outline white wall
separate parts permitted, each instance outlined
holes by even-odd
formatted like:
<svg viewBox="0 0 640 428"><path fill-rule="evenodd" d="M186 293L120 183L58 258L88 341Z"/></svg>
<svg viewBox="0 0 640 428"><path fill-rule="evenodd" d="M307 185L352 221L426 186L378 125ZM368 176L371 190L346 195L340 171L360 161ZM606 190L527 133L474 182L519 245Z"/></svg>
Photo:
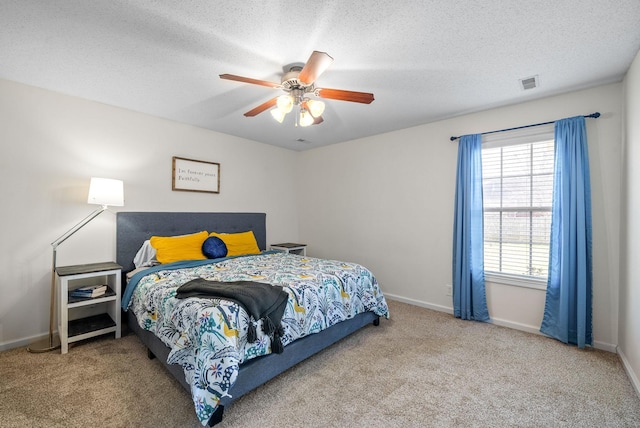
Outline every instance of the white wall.
<svg viewBox="0 0 640 428"><path fill-rule="evenodd" d="M612 84L591 89L467 115L417 127L302 152L298 167L305 180L299 183L299 199L300 239L309 244L308 251L310 255L356 261L370 267L389 296L431 308L452 311L451 297L446 295L446 284L451 284L452 225L457 147L448 137L548 121L600 111L602 118L587 120L592 187L594 267L594 336L597 346L614 351L617 343L619 248L621 125L621 84ZM488 302L491 315L496 322L534 331L539 329L544 303L544 291L488 284Z"/></svg>
<svg viewBox="0 0 640 428"><path fill-rule="evenodd" d="M623 161L624 168L623 205L621 221L622 238L621 255L620 302L620 312L619 353L638 394L640 394L640 241L640 223L637 216L640 211L640 138L640 55L639 52L625 78L625 123Z"/></svg>
<svg viewBox="0 0 640 428"><path fill-rule="evenodd" d="M598 346L610 350L618 343L619 234L621 170L622 84L616 84L482 112L359 140L298 153L6 81L0 81L0 180L0 197L3 202L0 259L3 274L0 281L0 349L21 344L47 331L51 242L94 209L85 202L91 175L124 179L127 211L256 211L267 212L268 242L300 240L309 244L309 255L358 261L373 269L388 296L451 312L451 300L444 285L451 283L451 236L457 147L448 137L491 130L601 111L601 119L587 121L592 175L594 235L594 336ZM537 331L545 298L542 291L488 284L489 309L495 322ZM107 211L59 248L59 265L109 260L114 257L114 215ZM171 191L171 156L221 162L221 194L215 195ZM620 301L628 305L621 313L620 343L637 373L640 359L638 318L630 305L638 306L637 289L630 287L640 274L630 257L640 251L634 247L628 249L625 280ZM638 60L627 82L628 110L638 109ZM629 159L637 159L638 134L637 125L628 125ZM640 200L638 176L630 178L630 211Z"/></svg>
<svg viewBox="0 0 640 428"><path fill-rule="evenodd" d="M2 202L0 254L0 349L20 345L48 331L50 270L52 253L50 243L97 207L86 203L90 176L122 179L125 184L125 206L118 209L129 211L254 211L267 213L267 242L298 240L298 220L295 201L294 174L296 152L241 139L11 82L0 80L0 198ZM62 265L113 260L115 256L115 214L106 211L58 248L58 265ZM171 191L172 155L221 163L221 194Z"/></svg>

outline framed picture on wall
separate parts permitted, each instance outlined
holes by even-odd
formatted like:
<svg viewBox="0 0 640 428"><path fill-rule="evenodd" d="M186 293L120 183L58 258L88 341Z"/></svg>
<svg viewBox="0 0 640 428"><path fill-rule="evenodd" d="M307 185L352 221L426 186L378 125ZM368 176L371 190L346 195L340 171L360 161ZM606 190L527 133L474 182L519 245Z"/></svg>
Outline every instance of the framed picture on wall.
<svg viewBox="0 0 640 428"><path fill-rule="evenodd" d="M172 159L172 190L212 193L220 193L220 165L219 163L188 159L174 156Z"/></svg>

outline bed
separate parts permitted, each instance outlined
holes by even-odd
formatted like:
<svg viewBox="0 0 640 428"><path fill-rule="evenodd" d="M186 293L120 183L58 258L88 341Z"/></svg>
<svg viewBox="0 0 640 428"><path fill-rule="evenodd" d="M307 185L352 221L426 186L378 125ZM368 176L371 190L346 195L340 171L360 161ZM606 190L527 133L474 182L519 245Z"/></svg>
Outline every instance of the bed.
<svg viewBox="0 0 640 428"><path fill-rule="evenodd" d="M358 330L371 324L378 325L380 316L388 317L388 308L375 278L365 267L351 263L324 260L270 251L266 247L266 213L188 213L166 212L121 212L117 214L116 260L123 268L123 280L127 280L127 274L136 270L133 261L144 243L153 236L179 236L201 231L235 234L251 230L261 254L204 260L174 263L150 268L133 276L123 295L123 307L129 328L147 346L150 357L156 357L193 397L196 413L202 424L212 426L221 421L224 410L235 400L303 360ZM223 281L249 278L272 284L279 283L290 296L281 327L283 348L280 353L269 353L276 339L261 332L255 343L248 343L245 325L256 324L234 302L217 299L176 299L175 287L195 276ZM232 339L231 353L213 355L207 367L219 366L217 373L225 382L213 382L212 370L198 371L204 357L220 347L194 335L188 328L201 330L203 307L206 314L215 311L217 318L212 315L207 323L224 318L226 323L220 322L220 332L208 331L208 338L220 336L219 341ZM323 277L316 288L325 290L337 287L338 299L343 296L342 303L327 305L324 300L312 307L303 308L315 299L301 298L301 293L313 297L312 277ZM175 321L177 314L198 313L190 320ZM316 314L314 320L290 321L301 314L295 312L303 312L305 317ZM343 283L336 287L337 275L343 270L348 272ZM141 309L149 301L161 301L156 309ZM331 271L331 275L305 274L322 268ZM289 285L282 281L293 276L297 279ZM172 326L157 326L161 321ZM154 293L144 297L144 290ZM172 313L162 314L163 309ZM217 305L213 309L205 305Z"/></svg>

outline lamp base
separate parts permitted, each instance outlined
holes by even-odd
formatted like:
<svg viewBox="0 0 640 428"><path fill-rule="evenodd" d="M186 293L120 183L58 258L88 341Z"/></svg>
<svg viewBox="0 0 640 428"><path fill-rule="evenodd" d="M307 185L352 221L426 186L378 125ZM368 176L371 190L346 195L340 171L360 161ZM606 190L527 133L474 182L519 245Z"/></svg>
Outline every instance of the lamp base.
<svg viewBox="0 0 640 428"><path fill-rule="evenodd" d="M27 347L27 351L33 353L43 353L52 351L60 348L61 347L59 336L54 334L54 335L45 339L40 340L28 345Z"/></svg>

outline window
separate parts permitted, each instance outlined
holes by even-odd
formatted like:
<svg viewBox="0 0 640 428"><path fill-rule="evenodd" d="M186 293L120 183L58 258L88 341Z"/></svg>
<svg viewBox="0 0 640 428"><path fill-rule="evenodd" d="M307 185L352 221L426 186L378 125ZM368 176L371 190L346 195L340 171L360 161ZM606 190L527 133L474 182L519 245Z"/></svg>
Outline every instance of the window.
<svg viewBox="0 0 640 428"><path fill-rule="evenodd" d="M528 279L541 281L547 279L551 222L551 211L553 190L554 148L553 136L547 129L545 132L506 139L483 142L482 159L483 181L484 243L484 257L485 271L491 278L493 274L503 277L501 282L510 277L514 279Z"/></svg>

